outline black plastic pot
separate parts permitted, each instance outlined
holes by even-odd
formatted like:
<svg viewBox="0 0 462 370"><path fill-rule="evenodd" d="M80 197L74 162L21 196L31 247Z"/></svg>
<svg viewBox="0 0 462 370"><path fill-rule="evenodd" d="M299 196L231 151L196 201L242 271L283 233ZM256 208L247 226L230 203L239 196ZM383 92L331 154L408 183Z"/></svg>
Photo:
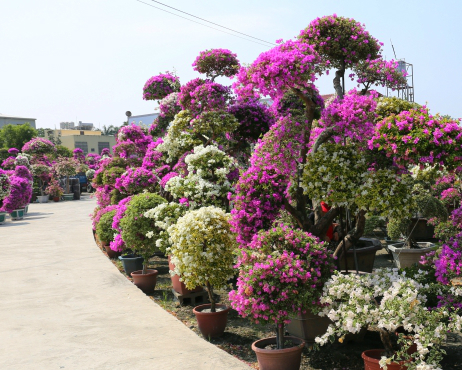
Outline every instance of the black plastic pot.
<svg viewBox="0 0 462 370"><path fill-rule="evenodd" d="M142 270L143 266L143 261L144 261L143 257L137 256L133 254L126 254L128 255L123 255L118 257L121 261L126 274L130 276L131 273L138 270Z"/></svg>

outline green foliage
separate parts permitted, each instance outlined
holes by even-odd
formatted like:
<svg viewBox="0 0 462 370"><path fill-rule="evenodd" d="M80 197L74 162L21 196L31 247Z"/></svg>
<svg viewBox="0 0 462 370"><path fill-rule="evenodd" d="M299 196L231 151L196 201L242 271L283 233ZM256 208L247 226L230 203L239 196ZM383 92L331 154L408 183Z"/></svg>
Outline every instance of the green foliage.
<svg viewBox="0 0 462 370"><path fill-rule="evenodd" d="M372 235L374 234L374 230L378 228L385 227L386 225L385 219L383 217L375 216L371 216L366 218L365 226L364 231L364 235Z"/></svg>
<svg viewBox="0 0 462 370"><path fill-rule="evenodd" d="M32 138L37 137L37 131L35 128L31 127L29 123L26 123L21 125L14 125L10 124L3 126L0 130L0 142L2 142L4 147L9 148L16 148L20 150L26 142L30 141Z"/></svg>
<svg viewBox="0 0 462 370"><path fill-rule="evenodd" d="M127 247L144 257L145 264L151 255L159 249L156 246L156 241L161 230L155 226L153 220L144 216L145 212L166 202L165 199L156 194L148 193L143 193L134 195L130 201L123 218L121 219L120 224L122 231L121 236ZM150 232L152 232L151 237L145 236Z"/></svg>
<svg viewBox="0 0 462 370"><path fill-rule="evenodd" d="M66 147L62 145L56 145L56 147L57 153L56 153L58 157L64 157L69 158L73 157L73 154L71 150Z"/></svg>
<svg viewBox="0 0 462 370"><path fill-rule="evenodd" d="M96 227L96 232L98 236L98 237L102 242L109 243L114 240L114 235L118 232L112 228L113 218L117 210L113 210L102 215Z"/></svg>
<svg viewBox="0 0 462 370"><path fill-rule="evenodd" d="M103 185L109 185L114 186L115 183L117 178L118 178L125 172L125 168L117 167L111 167L103 173L102 177L102 181Z"/></svg>
<svg viewBox="0 0 462 370"><path fill-rule="evenodd" d="M8 149L6 148L0 148L0 163L10 156L9 152L8 154ZM1 147L1 143L0 141L0 145Z"/></svg>
<svg viewBox="0 0 462 370"><path fill-rule="evenodd" d="M421 107L418 103L410 102L394 97L381 97L377 99L377 106L375 112L377 116L376 122L378 122L389 116L393 114L396 115L404 111L408 111L412 109L417 109Z"/></svg>

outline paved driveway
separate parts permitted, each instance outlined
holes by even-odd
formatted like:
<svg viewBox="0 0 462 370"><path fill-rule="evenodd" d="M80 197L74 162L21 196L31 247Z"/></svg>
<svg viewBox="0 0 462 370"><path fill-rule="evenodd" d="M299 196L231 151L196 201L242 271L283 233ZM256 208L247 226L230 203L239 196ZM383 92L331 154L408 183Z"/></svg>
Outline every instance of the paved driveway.
<svg viewBox="0 0 462 370"><path fill-rule="evenodd" d="M122 275L96 246L93 240L89 216L96 204L94 199L85 196L79 201L29 205L29 214L21 221L8 221L0 227L0 366L0 370L108 369L112 370L125 369L142 370L146 369L245 370L248 366L202 339L148 298Z"/></svg>

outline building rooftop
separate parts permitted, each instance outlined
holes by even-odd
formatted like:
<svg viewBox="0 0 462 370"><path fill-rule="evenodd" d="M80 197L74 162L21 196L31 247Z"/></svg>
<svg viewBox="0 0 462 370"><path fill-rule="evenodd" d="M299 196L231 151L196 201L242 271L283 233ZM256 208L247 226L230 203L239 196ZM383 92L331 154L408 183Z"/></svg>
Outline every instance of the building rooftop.
<svg viewBox="0 0 462 370"><path fill-rule="evenodd" d="M20 117L8 115L5 115L0 113L0 118L4 118L21 119L25 119L36 120L36 118Z"/></svg>

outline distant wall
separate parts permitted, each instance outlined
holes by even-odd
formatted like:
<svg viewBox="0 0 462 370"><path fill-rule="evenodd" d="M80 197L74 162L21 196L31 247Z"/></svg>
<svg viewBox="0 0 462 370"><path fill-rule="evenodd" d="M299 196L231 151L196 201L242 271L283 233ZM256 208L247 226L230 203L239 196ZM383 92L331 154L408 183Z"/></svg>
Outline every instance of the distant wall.
<svg viewBox="0 0 462 370"><path fill-rule="evenodd" d="M10 124L15 125L23 125L21 124L29 123L31 127L36 128L36 119L32 118L9 117L6 116L0 116L0 128L1 128L6 125Z"/></svg>

